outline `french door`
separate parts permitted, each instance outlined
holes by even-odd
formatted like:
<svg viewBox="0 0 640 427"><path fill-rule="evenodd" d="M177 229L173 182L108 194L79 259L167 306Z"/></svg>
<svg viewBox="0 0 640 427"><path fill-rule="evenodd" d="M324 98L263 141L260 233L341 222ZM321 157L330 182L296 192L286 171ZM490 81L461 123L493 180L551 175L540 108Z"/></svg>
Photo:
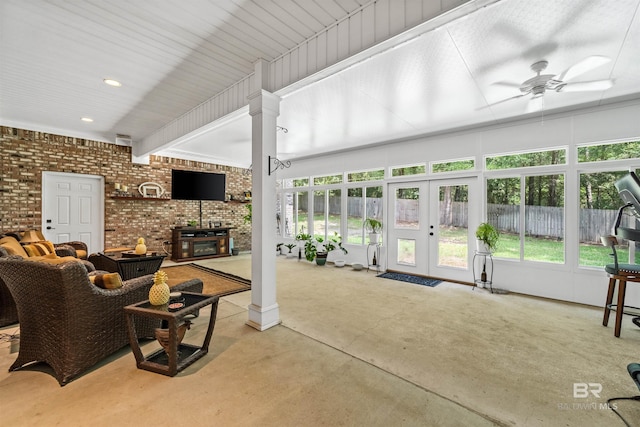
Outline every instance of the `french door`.
<svg viewBox="0 0 640 427"><path fill-rule="evenodd" d="M387 230L387 269L412 274L437 277L469 282L473 280L471 273L471 261L473 253L473 225L477 216L478 199L475 194L476 178L459 178L444 180L418 181L389 184L388 193L389 206L387 211L389 216Z"/></svg>

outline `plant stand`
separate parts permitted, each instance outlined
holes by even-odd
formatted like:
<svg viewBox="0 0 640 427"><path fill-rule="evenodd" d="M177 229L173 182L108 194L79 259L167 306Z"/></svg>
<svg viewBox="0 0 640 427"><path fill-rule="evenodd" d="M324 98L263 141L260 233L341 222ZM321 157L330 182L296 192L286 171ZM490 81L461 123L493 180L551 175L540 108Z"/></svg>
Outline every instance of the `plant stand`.
<svg viewBox="0 0 640 427"><path fill-rule="evenodd" d="M491 293L493 293L492 283L493 273L493 262L492 253L486 252L475 251L473 259L473 268L474 284L472 290L474 290L476 286L481 285L485 289L488 284L490 289ZM477 273L476 268L476 258L481 257L482 268L486 273L487 267L489 271L487 276L483 281L481 274Z"/></svg>
<svg viewBox="0 0 640 427"><path fill-rule="evenodd" d="M367 267L368 265L367 271L373 268L375 268L376 273L380 273L380 255L381 243L369 243L367 247ZM375 264L371 262L374 257L376 261ZM373 256L370 255L373 254Z"/></svg>

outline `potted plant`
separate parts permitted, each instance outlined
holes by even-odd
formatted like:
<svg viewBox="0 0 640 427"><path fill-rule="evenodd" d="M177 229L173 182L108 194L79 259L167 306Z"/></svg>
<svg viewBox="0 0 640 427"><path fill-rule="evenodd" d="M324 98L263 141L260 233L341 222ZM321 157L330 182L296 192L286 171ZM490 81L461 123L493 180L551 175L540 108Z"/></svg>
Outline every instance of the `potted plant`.
<svg viewBox="0 0 640 427"><path fill-rule="evenodd" d="M277 243L276 253L277 255L281 255L282 253L282 245L283 247L284 243Z"/></svg>
<svg viewBox="0 0 640 427"><path fill-rule="evenodd" d="M314 243L312 242L313 238L309 233L304 233L304 225L300 227L300 233L296 234L296 240L300 249L299 255L304 247L304 254L305 258L309 261L313 261L316 255L316 248Z"/></svg>
<svg viewBox="0 0 640 427"><path fill-rule="evenodd" d="M345 254L349 253L342 245L342 238L336 231L334 234L326 239L320 236L308 239L305 245L305 258L310 261L316 260L316 265L325 265L329 253L339 248Z"/></svg>
<svg viewBox="0 0 640 427"><path fill-rule="evenodd" d="M372 244L377 244L379 241L380 235L382 228L382 222L377 219L373 218L367 218L364 223L364 227L369 233L369 242Z"/></svg>
<svg viewBox="0 0 640 427"><path fill-rule="evenodd" d="M243 219L245 224L253 222L252 221L252 204L247 204L246 206L248 213L243 216Z"/></svg>
<svg viewBox="0 0 640 427"><path fill-rule="evenodd" d="M293 257L292 249L297 246L297 244L291 243L285 245L289 250L288 255L287 253L287 258L289 258Z"/></svg>
<svg viewBox="0 0 640 427"><path fill-rule="evenodd" d="M497 229L492 225L486 222L482 222L476 230L477 246L478 252L483 253L492 253L496 248L499 237L499 233Z"/></svg>

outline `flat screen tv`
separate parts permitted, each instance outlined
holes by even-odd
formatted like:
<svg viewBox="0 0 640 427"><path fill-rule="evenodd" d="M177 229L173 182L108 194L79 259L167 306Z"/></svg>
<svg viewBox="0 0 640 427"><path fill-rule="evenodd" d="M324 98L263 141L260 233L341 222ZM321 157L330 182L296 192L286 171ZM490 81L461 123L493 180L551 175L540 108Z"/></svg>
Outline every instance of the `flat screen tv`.
<svg viewBox="0 0 640 427"><path fill-rule="evenodd" d="M174 169L172 173L171 198L178 200L202 200L225 201L226 185L226 174L180 170Z"/></svg>

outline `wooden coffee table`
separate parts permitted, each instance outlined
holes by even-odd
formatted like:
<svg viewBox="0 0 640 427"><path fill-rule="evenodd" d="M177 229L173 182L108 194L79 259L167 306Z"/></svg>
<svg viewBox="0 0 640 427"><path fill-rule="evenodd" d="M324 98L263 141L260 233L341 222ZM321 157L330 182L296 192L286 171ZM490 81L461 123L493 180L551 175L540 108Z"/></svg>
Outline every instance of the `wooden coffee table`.
<svg viewBox="0 0 640 427"><path fill-rule="evenodd" d="M184 307L174 310L169 309L170 304L159 306L152 306L148 300L140 303L129 305L124 308L127 323L130 345L135 357L138 368L169 376L174 376L188 366L207 354L216 319L219 297L189 292L180 293L184 299ZM136 332L135 323L135 317L143 317L162 320L163 328L168 329L169 343L167 349L161 348L148 355L143 355ZM194 314L207 305L212 305L208 328L205 337L201 346L179 343L178 328L183 323L185 316Z"/></svg>

